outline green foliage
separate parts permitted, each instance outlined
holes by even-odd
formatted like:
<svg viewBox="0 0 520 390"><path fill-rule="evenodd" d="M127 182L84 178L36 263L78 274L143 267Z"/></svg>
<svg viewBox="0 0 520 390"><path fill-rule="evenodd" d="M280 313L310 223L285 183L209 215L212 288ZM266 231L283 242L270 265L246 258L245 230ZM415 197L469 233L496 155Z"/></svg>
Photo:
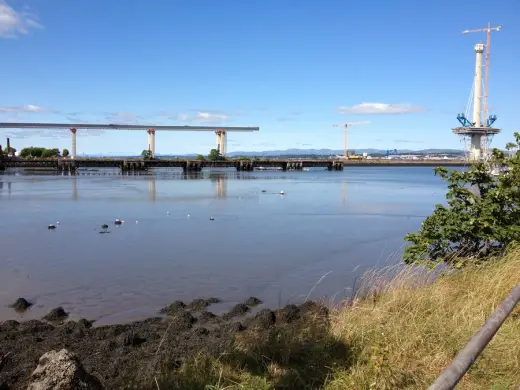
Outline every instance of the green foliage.
<svg viewBox="0 0 520 390"><path fill-rule="evenodd" d="M211 161L217 161L224 160L224 158L221 154L217 149L212 149L209 154L208 156L208 160Z"/></svg>
<svg viewBox="0 0 520 390"><path fill-rule="evenodd" d="M17 150L14 148L10 146L8 148L7 145L3 152L6 156L14 156Z"/></svg>
<svg viewBox="0 0 520 390"><path fill-rule="evenodd" d="M205 159L205 158L202 154L198 154L196 158L197 160L204 161Z"/></svg>
<svg viewBox="0 0 520 390"><path fill-rule="evenodd" d="M151 150L147 149L146 149L142 151L141 156L142 156L144 160L148 160L152 159L152 154Z"/></svg>
<svg viewBox="0 0 520 390"><path fill-rule="evenodd" d="M512 244L520 240L520 134L515 132L515 142L507 145L507 150L516 149L509 158L501 151L494 148L490 161L486 163L482 162L472 165L468 171L449 171L442 167L436 168L435 173L448 183L447 206L437 204L434 211L423 223L418 233L407 234L405 240L412 243L404 252L403 258L406 263L424 263L432 265L443 262L459 267L466 263L484 258L499 253ZM503 172L495 178L491 173L491 167Z"/></svg>
<svg viewBox="0 0 520 390"><path fill-rule="evenodd" d="M64 157L68 157L69 155L70 154L68 149L64 148L62 151L62 156Z"/></svg>
<svg viewBox="0 0 520 390"><path fill-rule="evenodd" d="M51 149L45 149L42 153L41 157L44 158L60 157L60 153L59 149L55 148Z"/></svg>
<svg viewBox="0 0 520 390"><path fill-rule="evenodd" d="M41 147L30 147L26 148L23 148L20 153L20 156L23 158L33 157L38 158L45 158L58 157L60 156L60 152L58 148L48 149Z"/></svg>

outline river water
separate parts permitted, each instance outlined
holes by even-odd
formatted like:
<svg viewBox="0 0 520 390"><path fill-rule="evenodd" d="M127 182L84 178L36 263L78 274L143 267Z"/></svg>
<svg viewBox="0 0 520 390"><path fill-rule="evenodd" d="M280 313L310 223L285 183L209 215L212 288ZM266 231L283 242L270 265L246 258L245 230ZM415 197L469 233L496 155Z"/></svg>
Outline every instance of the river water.
<svg viewBox="0 0 520 390"><path fill-rule="evenodd" d="M155 315L159 308L172 301L214 296L224 301L216 310L224 310L250 296L260 297L268 307L276 307L310 298L341 299L350 293L355 282L367 268L398 262L403 248L405 233L418 230L423 219L431 213L435 204L443 202L446 188L430 167L350 167L341 172L314 170L303 172L257 172L205 171L187 176L180 171L166 169L139 175L121 175L116 171L105 170L84 172L77 176L62 176L8 171L0 176L0 320L39 318L52 308L61 305L75 319L85 317L103 324L129 321ZM19 314L7 306L19 297L24 297L35 304L28 312ZM99 234L103 223L109 224L108 234ZM117 217L125 222L120 227L113 224ZM48 224L57 224L56 230L47 230Z"/></svg>

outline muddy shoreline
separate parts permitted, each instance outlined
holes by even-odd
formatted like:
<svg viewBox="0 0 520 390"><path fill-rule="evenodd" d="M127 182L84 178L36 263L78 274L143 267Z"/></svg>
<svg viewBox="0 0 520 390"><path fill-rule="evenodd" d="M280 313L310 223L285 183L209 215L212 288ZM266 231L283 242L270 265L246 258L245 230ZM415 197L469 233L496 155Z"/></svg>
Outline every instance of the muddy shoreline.
<svg viewBox="0 0 520 390"><path fill-rule="evenodd" d="M251 297L233 308L230 312L218 316L209 310L211 305L219 302L217 298L197 299L188 303L176 301L159 311L167 317L156 317L126 324L97 326L87 319L76 321L67 321L65 312L59 307L47 314L46 319L21 322L11 320L0 323L0 358L6 356L0 368L0 389L26 389L40 357L47 352L64 348L76 355L87 371L98 379L106 389L134 388L141 389L156 389L156 379L162 388L184 388L191 378L184 378L181 374L183 368L196 358L225 359L227 363L245 370L263 370L265 358L274 361L279 360L283 365L292 359L285 354L286 346L278 345L281 337L287 342L293 342L292 338L297 335L303 349L310 346L308 338L312 341L327 339L329 332L328 310L320 304L309 302L299 305L289 305L277 310L264 309L251 313L262 302L257 298Z"/></svg>

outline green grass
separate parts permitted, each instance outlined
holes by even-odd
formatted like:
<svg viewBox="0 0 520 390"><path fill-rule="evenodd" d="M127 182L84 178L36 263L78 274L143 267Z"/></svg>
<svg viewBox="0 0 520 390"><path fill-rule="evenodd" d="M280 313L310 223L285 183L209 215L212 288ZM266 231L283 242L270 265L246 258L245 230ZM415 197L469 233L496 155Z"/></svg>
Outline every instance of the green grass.
<svg viewBox="0 0 520 390"><path fill-rule="evenodd" d="M187 363L162 382L161 389L215 390L230 389L322 389L329 390L352 389L426 389L463 347L520 280L520 251L514 251L501 259L486 264L443 275L432 282L431 276L408 266L401 271L383 270L369 274L363 296L357 298L352 305L332 309L330 322L318 316L298 326L266 331L248 330L237 336L233 350L217 359L203 358ZM473 366L458 385L457 389L515 389L520 383L520 308L517 307Z"/></svg>

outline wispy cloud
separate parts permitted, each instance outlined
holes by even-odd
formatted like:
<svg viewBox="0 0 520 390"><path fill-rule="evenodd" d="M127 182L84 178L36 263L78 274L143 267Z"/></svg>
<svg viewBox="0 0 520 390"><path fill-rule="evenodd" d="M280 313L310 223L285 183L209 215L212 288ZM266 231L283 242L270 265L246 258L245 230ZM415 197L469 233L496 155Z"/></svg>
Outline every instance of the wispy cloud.
<svg viewBox="0 0 520 390"><path fill-rule="evenodd" d="M38 22L38 17L28 6L24 6L23 9L18 11L8 5L5 0L0 0L0 38L16 38L22 35L27 35L31 29L41 29L44 27Z"/></svg>
<svg viewBox="0 0 520 390"><path fill-rule="evenodd" d="M0 106L0 112L3 113L50 113L55 112L57 111L37 105L28 104L30 105L18 106ZM1 23L1 15L0 13L0 25Z"/></svg>
<svg viewBox="0 0 520 390"><path fill-rule="evenodd" d="M210 123L221 123L228 122L231 120L230 116L223 113L207 111L205 112L200 111L193 115L187 114L179 114L176 118L176 120L186 122Z"/></svg>
<svg viewBox="0 0 520 390"><path fill-rule="evenodd" d="M376 103L362 103L349 107L340 107L338 111L345 114L362 115L387 115L404 114L422 111L424 111L424 107L420 106L416 106L409 104L398 104Z"/></svg>
<svg viewBox="0 0 520 390"><path fill-rule="evenodd" d="M6 133L5 132L6 137L13 139L23 139L36 137L53 138L57 139L62 138L66 138L70 137L70 133L65 130L57 130L37 129L22 129L20 130L12 130Z"/></svg>
<svg viewBox="0 0 520 390"><path fill-rule="evenodd" d="M294 118L287 116L282 116L277 118L277 120L280 122L286 122L294 120Z"/></svg>
<svg viewBox="0 0 520 390"><path fill-rule="evenodd" d="M119 124L135 124L142 120L143 118L135 113L129 112L109 112L105 113L104 119L110 123Z"/></svg>
<svg viewBox="0 0 520 390"><path fill-rule="evenodd" d="M406 139L395 139L394 142L397 143L412 143L416 144L423 143L423 141L419 141Z"/></svg>
<svg viewBox="0 0 520 390"><path fill-rule="evenodd" d="M22 129L18 130L11 130L8 132L4 133L5 136L14 139L22 139L39 137L48 138L60 139L67 138L71 137L69 130L61 129ZM102 130L90 129L80 129L76 132L78 136L98 136L103 134L105 132Z"/></svg>

